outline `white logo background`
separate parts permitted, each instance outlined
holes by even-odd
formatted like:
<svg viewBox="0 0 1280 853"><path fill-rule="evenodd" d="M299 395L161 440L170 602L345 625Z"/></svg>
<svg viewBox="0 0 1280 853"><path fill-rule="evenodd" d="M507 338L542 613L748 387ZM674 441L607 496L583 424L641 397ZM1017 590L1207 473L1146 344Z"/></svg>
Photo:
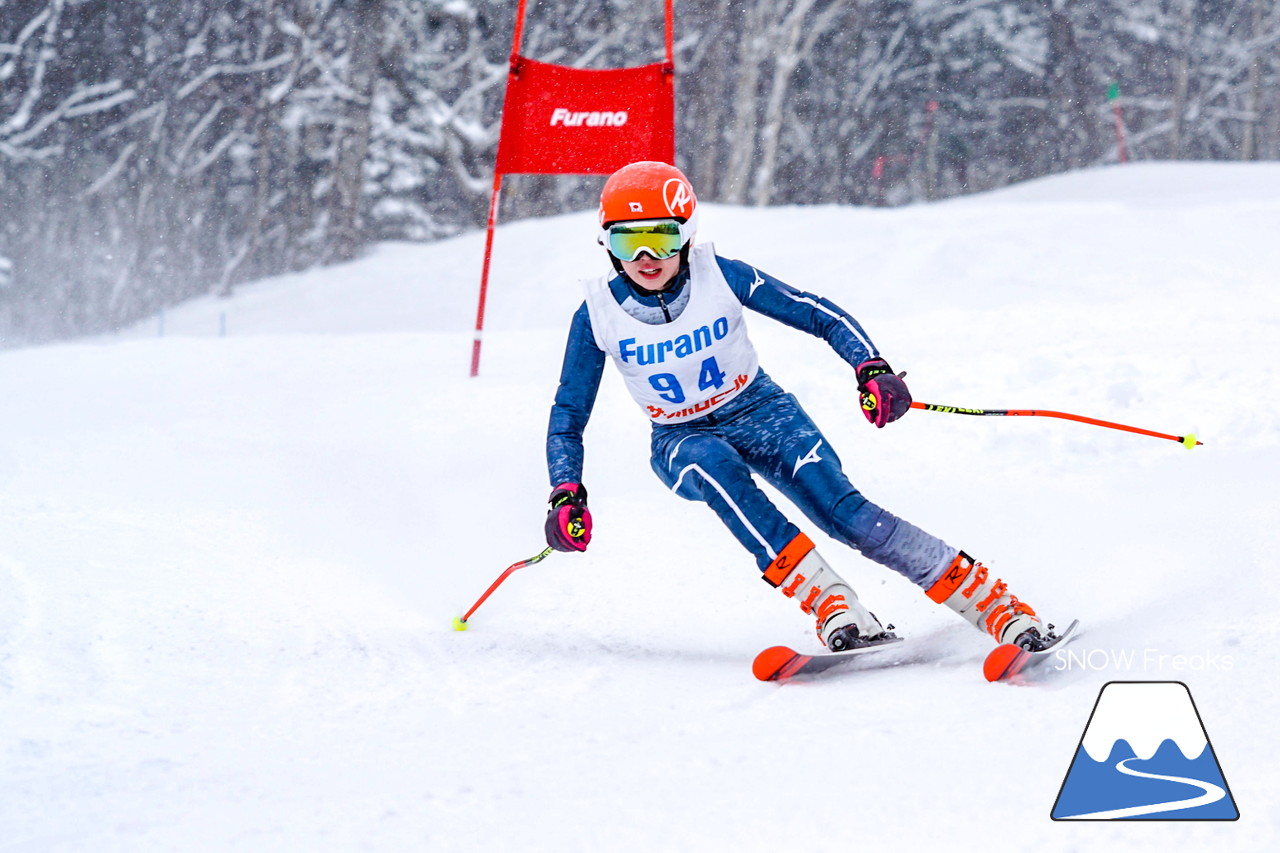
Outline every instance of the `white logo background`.
<svg viewBox="0 0 1280 853"><path fill-rule="evenodd" d="M670 178L664 183L663 192L663 198L669 214L688 219L691 212L691 206L694 198L691 190L684 182L677 178Z"/></svg>

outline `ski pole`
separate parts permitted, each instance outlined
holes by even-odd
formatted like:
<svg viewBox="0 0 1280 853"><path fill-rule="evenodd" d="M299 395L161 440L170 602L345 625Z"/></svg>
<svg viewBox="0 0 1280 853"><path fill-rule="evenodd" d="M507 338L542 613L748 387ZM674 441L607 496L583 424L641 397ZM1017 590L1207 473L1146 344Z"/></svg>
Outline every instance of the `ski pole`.
<svg viewBox="0 0 1280 853"><path fill-rule="evenodd" d="M1002 410L955 407L912 401L911 408L940 412L978 416L1035 416L1059 418L1178 442L1189 449L1202 444L1192 432L1182 436L1177 436L1079 415L1047 410Z"/></svg>
<svg viewBox="0 0 1280 853"><path fill-rule="evenodd" d="M459 631L467 630L467 621L471 616L508 576L517 570L537 563L544 559L552 553L554 549L549 546L535 556L517 562L508 567L490 586L467 612L461 617L455 617L453 621L453 628Z"/></svg>

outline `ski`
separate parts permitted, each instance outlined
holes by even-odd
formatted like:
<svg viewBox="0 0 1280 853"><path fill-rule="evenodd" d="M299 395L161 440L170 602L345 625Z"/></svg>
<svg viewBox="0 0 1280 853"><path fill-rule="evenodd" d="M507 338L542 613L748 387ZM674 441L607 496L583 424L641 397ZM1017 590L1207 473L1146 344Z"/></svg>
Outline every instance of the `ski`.
<svg viewBox="0 0 1280 853"><path fill-rule="evenodd" d="M1078 631L1079 620L1073 620L1068 627L1047 646L1039 651L1030 651L1013 644L1002 644L988 654L984 663L984 675L988 681L1027 681L1034 671L1041 668L1055 650L1076 638Z"/></svg>
<svg viewBox="0 0 1280 853"><path fill-rule="evenodd" d="M864 655L880 651L900 644L904 638L894 636L868 645L845 651L804 654L786 646L774 646L759 653L754 660L752 668L754 676L761 681L786 681L798 676L815 674L849 662Z"/></svg>

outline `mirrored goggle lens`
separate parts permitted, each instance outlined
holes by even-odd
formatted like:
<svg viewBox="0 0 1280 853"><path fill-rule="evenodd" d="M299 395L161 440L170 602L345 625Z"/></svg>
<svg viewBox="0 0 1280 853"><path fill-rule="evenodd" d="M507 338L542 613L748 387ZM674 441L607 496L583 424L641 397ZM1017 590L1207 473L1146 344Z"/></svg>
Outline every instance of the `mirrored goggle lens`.
<svg viewBox="0 0 1280 853"><path fill-rule="evenodd" d="M620 260L629 261L635 260L641 252L646 252L656 259L662 260L671 257L679 252L681 247L681 238L679 224L673 221L646 225L615 225L610 228L608 244L611 254Z"/></svg>

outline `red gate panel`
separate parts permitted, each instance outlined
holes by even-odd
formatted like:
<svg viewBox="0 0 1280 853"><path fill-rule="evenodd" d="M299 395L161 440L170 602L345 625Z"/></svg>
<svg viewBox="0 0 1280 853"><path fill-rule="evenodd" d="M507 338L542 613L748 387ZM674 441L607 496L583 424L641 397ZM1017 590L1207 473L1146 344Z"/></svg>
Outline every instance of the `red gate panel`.
<svg viewBox="0 0 1280 853"><path fill-rule="evenodd" d="M636 160L659 160L673 164L675 153L673 75L671 66L665 63L618 69L580 69L546 63L516 56L508 82L496 163L500 174L608 174Z"/></svg>

